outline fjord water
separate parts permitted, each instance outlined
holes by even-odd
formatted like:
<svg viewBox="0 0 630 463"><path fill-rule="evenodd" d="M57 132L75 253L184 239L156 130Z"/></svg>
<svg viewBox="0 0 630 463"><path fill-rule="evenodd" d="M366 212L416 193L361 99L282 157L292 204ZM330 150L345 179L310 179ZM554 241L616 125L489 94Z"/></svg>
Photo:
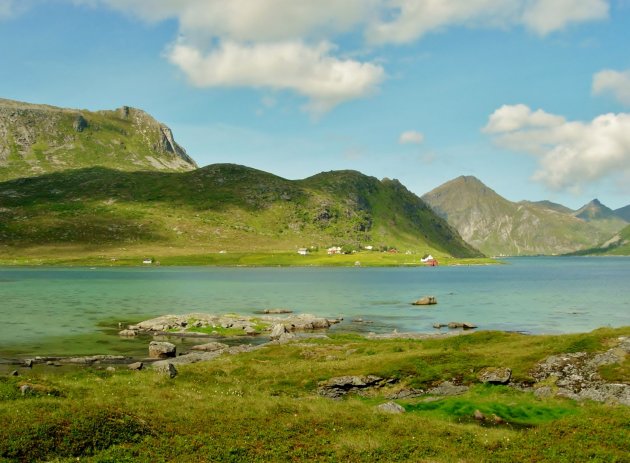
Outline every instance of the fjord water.
<svg viewBox="0 0 630 463"><path fill-rule="evenodd" d="M390 332L395 329L399 331L434 332L433 322L472 321L482 329L512 330L533 333L557 333L584 332L600 327L630 325L630 258L537 257L505 259L505 265L421 268L224 268L202 267L102 268L0 268L0 355L38 355L76 353L122 353L129 349L140 349L138 341L119 340L116 334L119 321L125 324L160 315L196 312L250 314L266 308L288 308L298 312L345 319L335 330ZM425 295L437 296L438 305L425 308L410 306L411 302Z"/></svg>

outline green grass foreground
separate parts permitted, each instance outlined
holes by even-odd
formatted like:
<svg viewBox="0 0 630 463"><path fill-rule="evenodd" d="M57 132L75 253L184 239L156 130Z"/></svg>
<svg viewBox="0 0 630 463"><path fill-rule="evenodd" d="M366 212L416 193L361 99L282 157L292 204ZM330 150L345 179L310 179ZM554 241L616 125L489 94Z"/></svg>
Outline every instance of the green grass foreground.
<svg viewBox="0 0 630 463"><path fill-rule="evenodd" d="M535 363L556 352L605 351L613 339L630 333L630 327L615 329L602 329L586 334L555 336L530 336L489 331L443 339L370 341L352 334L267 347L247 354L222 356L214 361L179 367L179 375L171 380L152 371L129 371L120 366L114 373L99 369L62 370L22 369L20 377L0 377L0 461L181 462L315 461L510 462L628 461L630 437L630 410L626 407L550 398L538 399L534 395L503 386L480 385L475 376L484 366L510 366L516 381L528 381L528 372ZM337 375L372 374L399 380L396 384L365 397L352 396L336 401L316 395L317 382ZM472 386L468 393L427 403L421 399L397 400L408 411L401 415L377 413L375 406L388 400L383 396L402 387L426 388L445 380L454 380ZM607 380L628 382L628 361L602 372ZM471 417L476 410L500 416L507 423L482 426ZM23 397L18 389L21 384L30 384L35 393Z"/></svg>

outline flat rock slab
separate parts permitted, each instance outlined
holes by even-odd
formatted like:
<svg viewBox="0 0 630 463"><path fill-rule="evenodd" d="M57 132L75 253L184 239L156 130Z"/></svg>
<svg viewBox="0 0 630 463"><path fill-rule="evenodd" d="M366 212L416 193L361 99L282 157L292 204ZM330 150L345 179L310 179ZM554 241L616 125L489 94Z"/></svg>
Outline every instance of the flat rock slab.
<svg viewBox="0 0 630 463"><path fill-rule="evenodd" d="M382 386L389 381L380 377L372 375L367 375L365 376L349 376L333 377L328 380L320 382L318 388L318 394L325 397L337 399L351 392L359 392L368 389Z"/></svg>
<svg viewBox="0 0 630 463"><path fill-rule="evenodd" d="M218 342L209 342L211 343L207 343L191 347L191 350L209 352L211 352L223 350L228 348L229 346L226 344Z"/></svg>
<svg viewBox="0 0 630 463"><path fill-rule="evenodd" d="M377 406L377 410L380 412L394 414L400 414L405 412L406 411L403 407L398 404L394 402L390 401L379 405Z"/></svg>
<svg viewBox="0 0 630 463"><path fill-rule="evenodd" d="M453 384L452 382L447 381L440 384L436 387L432 388L427 391L428 394L444 396L450 396L459 395L464 393L468 391L469 387L468 386L458 385Z"/></svg>

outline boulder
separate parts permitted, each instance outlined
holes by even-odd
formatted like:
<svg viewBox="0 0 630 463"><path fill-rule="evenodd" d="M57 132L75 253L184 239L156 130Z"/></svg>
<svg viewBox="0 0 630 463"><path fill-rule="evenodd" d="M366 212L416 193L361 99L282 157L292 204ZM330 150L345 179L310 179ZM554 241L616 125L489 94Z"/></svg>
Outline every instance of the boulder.
<svg viewBox="0 0 630 463"><path fill-rule="evenodd" d="M116 371L116 368L112 366L108 366L106 369L106 371L112 373Z"/></svg>
<svg viewBox="0 0 630 463"><path fill-rule="evenodd" d="M466 330L467 329L473 329L478 327L474 323L468 322L449 322L447 325L449 329L454 329L461 328Z"/></svg>
<svg viewBox="0 0 630 463"><path fill-rule="evenodd" d="M153 369L159 374L167 376L172 379L177 376L178 372L175 366L170 362L157 362L153 364Z"/></svg>
<svg viewBox="0 0 630 463"><path fill-rule="evenodd" d="M510 381L511 375L511 369L504 367L489 367L483 369L477 376L479 380L483 383L496 384L506 384Z"/></svg>
<svg viewBox="0 0 630 463"><path fill-rule="evenodd" d="M149 358L159 358L161 359L166 358L176 357L176 346L173 344L168 342L152 341L149 345Z"/></svg>
<svg viewBox="0 0 630 463"><path fill-rule="evenodd" d="M34 363L32 359L26 359L24 362L24 366L28 368L32 368L33 364Z"/></svg>
<svg viewBox="0 0 630 463"><path fill-rule="evenodd" d="M138 371L142 370L144 366L143 362L135 362L133 363L128 365L127 368L130 370L134 370Z"/></svg>
<svg viewBox="0 0 630 463"><path fill-rule="evenodd" d="M397 403L391 401L379 405L378 407L377 405L377 410L384 413L397 414L404 413L405 409Z"/></svg>
<svg viewBox="0 0 630 463"><path fill-rule="evenodd" d="M10 376L19 376L19 372L17 370L13 370L10 374Z"/></svg>
<svg viewBox="0 0 630 463"><path fill-rule="evenodd" d="M287 333L288 333L288 331L285 325L280 323L272 326L271 330L270 339L273 340L279 340L281 336Z"/></svg>
<svg viewBox="0 0 630 463"><path fill-rule="evenodd" d="M271 309L264 309L263 312L265 314L286 314L293 313L293 311L289 309L277 308L273 308Z"/></svg>
<svg viewBox="0 0 630 463"><path fill-rule="evenodd" d="M486 417L485 416L480 410L476 409L473 414L473 418L478 421L485 421Z"/></svg>
<svg viewBox="0 0 630 463"><path fill-rule="evenodd" d="M435 296L425 296L421 298L412 303L412 305L419 305L423 306L428 305L433 305L437 304L437 300Z"/></svg>
<svg viewBox="0 0 630 463"><path fill-rule="evenodd" d="M191 346L191 350L207 352L211 352L223 350L228 348L229 346L226 344L218 342L211 342L206 344L196 345L192 347Z"/></svg>

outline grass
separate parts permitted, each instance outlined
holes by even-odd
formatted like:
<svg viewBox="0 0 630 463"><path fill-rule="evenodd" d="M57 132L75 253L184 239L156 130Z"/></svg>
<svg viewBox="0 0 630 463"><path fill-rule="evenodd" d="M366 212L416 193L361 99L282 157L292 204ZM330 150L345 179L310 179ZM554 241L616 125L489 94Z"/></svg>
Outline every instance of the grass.
<svg viewBox="0 0 630 463"><path fill-rule="evenodd" d="M96 462L217 461L443 461L561 461L625 461L630 440L627 408L551 398L543 399L507 387L478 385L474 373L484 366L510 365L523 380L533 365L547 356L580 345L594 351L606 350L610 339L630 334L630 328L596 330L587 334L563 336L527 336L505 333L483 332L442 340L396 340L370 341L353 334L281 346L272 346L247 354L219 357L215 361L179 367L180 374L171 381L150 371L133 372L120 368L113 373L97 369L77 369L66 371L22 370L22 377L0 377L0 460L13 461L88 461ZM424 404L419 398L400 402L409 411L398 416L376 413L374 406L387 400L383 395L408 386L426 387L454 377L461 382L474 384L466 394ZM398 378L399 382L367 397L352 396L337 402L316 395L318 381L346 374L371 374ZM504 424L488 426L476 422L470 417L477 408L490 417L493 413L508 421ZM26 396L15 392L21 383L32 384L37 392Z"/></svg>

